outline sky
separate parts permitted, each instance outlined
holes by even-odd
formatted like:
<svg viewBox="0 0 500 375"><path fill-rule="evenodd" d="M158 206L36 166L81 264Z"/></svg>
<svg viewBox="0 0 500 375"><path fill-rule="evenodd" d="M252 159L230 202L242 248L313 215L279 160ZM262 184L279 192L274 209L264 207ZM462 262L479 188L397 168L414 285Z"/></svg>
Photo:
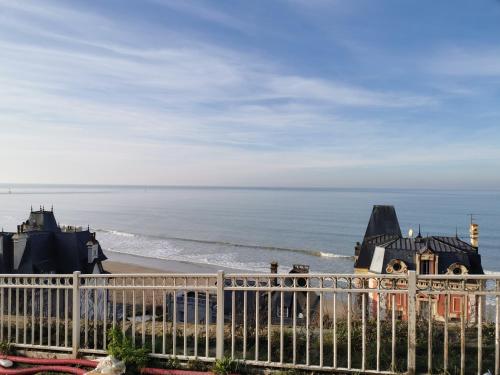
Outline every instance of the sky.
<svg viewBox="0 0 500 375"><path fill-rule="evenodd" d="M500 1L496 0L376 0L242 0L192 1L154 0L20 1L0 0L0 183L111 184L318 187L410 187L496 189L500 187Z"/></svg>

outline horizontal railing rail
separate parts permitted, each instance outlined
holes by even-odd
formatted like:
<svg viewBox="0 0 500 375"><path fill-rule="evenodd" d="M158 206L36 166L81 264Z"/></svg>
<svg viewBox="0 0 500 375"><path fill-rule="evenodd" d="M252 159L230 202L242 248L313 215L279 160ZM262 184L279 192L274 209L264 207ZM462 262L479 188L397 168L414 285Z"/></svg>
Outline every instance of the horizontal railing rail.
<svg viewBox="0 0 500 375"><path fill-rule="evenodd" d="M500 375L500 275L417 275L411 271L407 274L389 275L355 274L257 274L253 273L179 274L104 274L30 275L18 274L0 275L0 340L11 342L19 348L53 351L62 353L104 355L107 349L108 329L120 329L134 344L149 348L153 358L197 359L209 362L226 356L257 366L374 374L419 373L481 374L488 369Z"/></svg>

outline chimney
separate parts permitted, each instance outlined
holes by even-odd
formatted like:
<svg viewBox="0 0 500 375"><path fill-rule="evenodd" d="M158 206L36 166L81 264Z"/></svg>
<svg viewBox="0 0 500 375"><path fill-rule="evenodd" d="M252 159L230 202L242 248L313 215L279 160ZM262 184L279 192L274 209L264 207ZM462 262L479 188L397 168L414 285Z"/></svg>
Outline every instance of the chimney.
<svg viewBox="0 0 500 375"><path fill-rule="evenodd" d="M479 229L479 228L478 224L474 223L471 222L470 227L470 231L469 229L470 235L470 243L472 247L474 247L477 251L478 247Z"/></svg>
<svg viewBox="0 0 500 375"><path fill-rule="evenodd" d="M270 273L273 274L277 274L278 272L278 262L274 261L270 263ZM271 279L271 286L277 286L277 280L278 279L275 278Z"/></svg>
<svg viewBox="0 0 500 375"><path fill-rule="evenodd" d="M274 261L272 263L271 261L270 268L270 273L275 274L279 273L278 272L278 262Z"/></svg>

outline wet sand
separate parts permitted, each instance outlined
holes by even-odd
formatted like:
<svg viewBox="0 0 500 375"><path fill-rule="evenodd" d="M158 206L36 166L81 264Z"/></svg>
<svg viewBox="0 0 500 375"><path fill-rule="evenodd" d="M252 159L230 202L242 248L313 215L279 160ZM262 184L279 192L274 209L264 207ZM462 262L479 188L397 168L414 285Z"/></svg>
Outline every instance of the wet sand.
<svg viewBox="0 0 500 375"><path fill-rule="evenodd" d="M245 270L235 269L207 264L200 264L174 260L161 259L121 253L110 251L104 251L105 255L109 258L102 263L105 270L112 273L201 273L208 273L213 274L220 270L227 272L249 272Z"/></svg>

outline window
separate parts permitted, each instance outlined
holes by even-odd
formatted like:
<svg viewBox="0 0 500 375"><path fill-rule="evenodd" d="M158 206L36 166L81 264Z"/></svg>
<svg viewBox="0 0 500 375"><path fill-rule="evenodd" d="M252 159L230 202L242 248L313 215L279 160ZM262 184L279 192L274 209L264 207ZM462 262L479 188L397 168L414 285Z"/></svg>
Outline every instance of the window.
<svg viewBox="0 0 500 375"><path fill-rule="evenodd" d="M431 274L431 265L430 260L422 260L420 264L420 274Z"/></svg>
<svg viewBox="0 0 500 375"><path fill-rule="evenodd" d="M98 258L98 245L96 244L89 244L87 245L88 253L88 263L92 263L94 260Z"/></svg>
<svg viewBox="0 0 500 375"><path fill-rule="evenodd" d="M283 314L284 316L282 317L287 318L289 317L289 314L288 307L284 307L283 310ZM277 317L280 318L281 318L281 309L278 309L277 313Z"/></svg>

